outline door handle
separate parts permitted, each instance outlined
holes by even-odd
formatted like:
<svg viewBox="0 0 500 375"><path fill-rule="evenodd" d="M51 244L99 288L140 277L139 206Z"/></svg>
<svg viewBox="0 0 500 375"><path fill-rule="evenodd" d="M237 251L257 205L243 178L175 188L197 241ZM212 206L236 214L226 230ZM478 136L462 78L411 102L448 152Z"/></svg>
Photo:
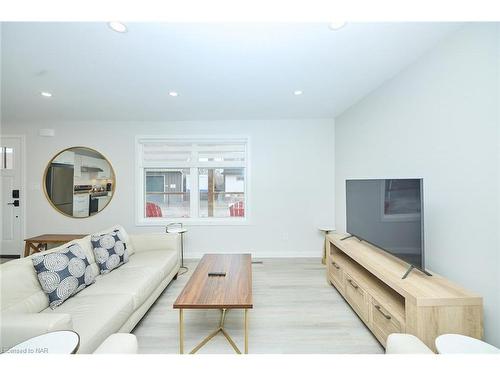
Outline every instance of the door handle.
<svg viewBox="0 0 500 375"><path fill-rule="evenodd" d="M16 207L19 207L19 200L14 200L14 202L7 203L7 205L12 205Z"/></svg>

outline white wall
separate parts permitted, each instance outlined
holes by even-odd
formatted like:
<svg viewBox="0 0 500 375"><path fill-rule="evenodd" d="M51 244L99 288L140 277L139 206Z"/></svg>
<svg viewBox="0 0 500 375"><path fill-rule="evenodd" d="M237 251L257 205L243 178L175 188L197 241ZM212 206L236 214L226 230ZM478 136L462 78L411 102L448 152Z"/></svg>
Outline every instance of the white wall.
<svg viewBox="0 0 500 375"><path fill-rule="evenodd" d="M500 182L499 91L499 32L496 24L479 24L466 26L406 69L335 119L336 224L338 230L345 231L345 179L355 178L424 177L425 241L427 268L449 278L484 297L486 340L500 347L500 299L499 276L500 272L499 205Z"/></svg>
<svg viewBox="0 0 500 375"><path fill-rule="evenodd" d="M28 123L4 124L3 134L26 134L27 164L27 236L45 233L81 233L92 232L120 222L130 233L162 231L161 227L135 227L135 191L134 148L135 136L160 134L171 135L248 135L251 142L250 156L251 160L251 205L252 215L250 224L241 226L191 226L187 235L185 256L197 257L206 252L250 252L257 256L306 256L321 257L322 238L316 227L324 225L333 225L334 216L333 199L334 180L333 167L334 143L334 120L284 120L277 121L172 122L168 123ZM70 219L56 212L46 200L41 187L42 178L45 167L54 154L65 148L78 145L91 147L103 153L113 164L117 178L116 194L107 208L94 217L83 219ZM56 136L52 138L38 137L39 128L55 128Z"/></svg>

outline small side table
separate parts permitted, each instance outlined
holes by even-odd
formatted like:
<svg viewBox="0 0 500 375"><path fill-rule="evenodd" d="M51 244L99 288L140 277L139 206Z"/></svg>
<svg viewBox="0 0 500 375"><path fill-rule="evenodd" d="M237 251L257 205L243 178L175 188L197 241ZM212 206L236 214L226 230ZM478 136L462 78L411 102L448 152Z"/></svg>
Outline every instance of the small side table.
<svg viewBox="0 0 500 375"><path fill-rule="evenodd" d="M328 227L320 227L319 230L320 231L324 233L325 238L324 242L323 251L322 264L326 264L327 252L327 246L328 242L326 239L326 235L327 235L335 229Z"/></svg>
<svg viewBox="0 0 500 375"><path fill-rule="evenodd" d="M88 234L43 234L38 236L25 239L24 258L34 253L40 252L46 250L48 244L56 244L60 245L71 241L76 239L80 239L86 236Z"/></svg>
<svg viewBox="0 0 500 375"><path fill-rule="evenodd" d="M29 339L13 347L6 352L8 354L75 354L79 348L80 338L76 332L69 330L63 330L46 333Z"/></svg>
<svg viewBox="0 0 500 375"><path fill-rule="evenodd" d="M181 275L188 271L188 269L184 264L184 258L183 254L184 250L184 235L187 231L187 229L183 227L182 223L171 223L166 226L166 233L170 233L179 234L181 237L181 265L180 269L184 269L184 272L178 274Z"/></svg>
<svg viewBox="0 0 500 375"><path fill-rule="evenodd" d="M480 340L467 336L456 334L445 334L436 338L435 343L438 354L500 354L500 349Z"/></svg>

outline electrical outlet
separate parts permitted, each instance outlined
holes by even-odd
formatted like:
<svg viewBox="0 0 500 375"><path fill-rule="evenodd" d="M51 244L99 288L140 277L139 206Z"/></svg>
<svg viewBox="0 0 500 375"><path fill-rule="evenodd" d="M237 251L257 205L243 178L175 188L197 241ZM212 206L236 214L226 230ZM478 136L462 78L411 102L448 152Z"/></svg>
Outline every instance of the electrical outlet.
<svg viewBox="0 0 500 375"><path fill-rule="evenodd" d="M289 233L287 232L283 232L282 234L282 238L284 241L288 241L289 239Z"/></svg>

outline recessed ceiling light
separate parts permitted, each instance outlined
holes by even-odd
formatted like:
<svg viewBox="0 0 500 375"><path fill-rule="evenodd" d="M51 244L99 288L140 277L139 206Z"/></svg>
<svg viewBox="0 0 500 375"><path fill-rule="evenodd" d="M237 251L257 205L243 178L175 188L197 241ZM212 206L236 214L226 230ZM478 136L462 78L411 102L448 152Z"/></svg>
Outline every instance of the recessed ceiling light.
<svg viewBox="0 0 500 375"><path fill-rule="evenodd" d="M346 25L346 22L344 21L339 21L335 22L331 22L329 25L329 28L334 31L340 30L342 28Z"/></svg>
<svg viewBox="0 0 500 375"><path fill-rule="evenodd" d="M296 90L292 93L294 93L294 95L298 96L303 94L303 91L301 90Z"/></svg>
<svg viewBox="0 0 500 375"><path fill-rule="evenodd" d="M52 93L44 91L43 90L40 94L42 95L40 96L47 97L52 97Z"/></svg>
<svg viewBox="0 0 500 375"><path fill-rule="evenodd" d="M120 33L124 33L127 32L127 28L126 25L120 22L109 22L108 25L111 29L115 31Z"/></svg>
<svg viewBox="0 0 500 375"><path fill-rule="evenodd" d="M179 95L178 93L174 91L170 91L169 94L169 95L173 97L177 97Z"/></svg>

